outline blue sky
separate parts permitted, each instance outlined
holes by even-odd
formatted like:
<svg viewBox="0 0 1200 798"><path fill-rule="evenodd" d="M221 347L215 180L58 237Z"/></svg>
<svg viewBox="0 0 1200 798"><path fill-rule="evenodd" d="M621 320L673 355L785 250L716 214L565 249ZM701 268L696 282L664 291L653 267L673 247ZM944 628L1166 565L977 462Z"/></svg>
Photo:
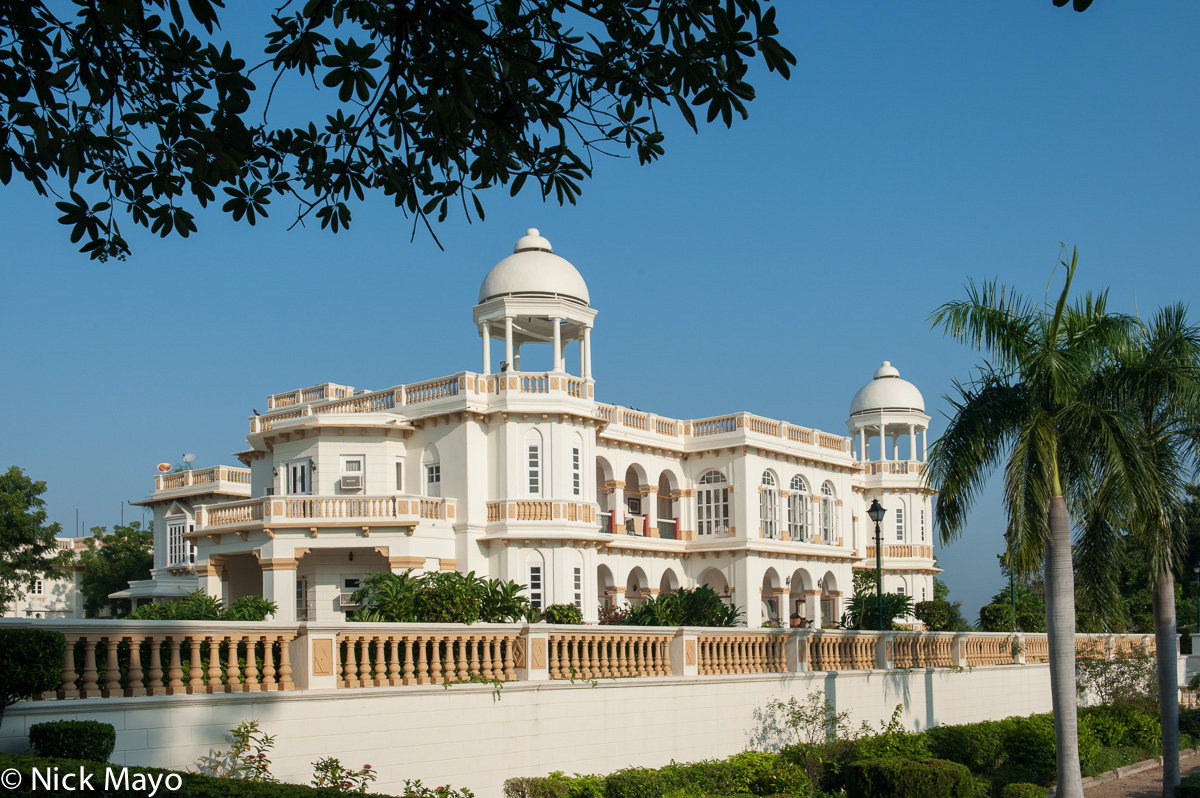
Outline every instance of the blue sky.
<svg viewBox="0 0 1200 798"><path fill-rule="evenodd" d="M598 398L678 418L744 410L842 434L851 396L886 358L923 391L938 435L953 379L965 379L977 356L929 329L926 318L941 302L962 296L965 280L997 277L1032 297L1044 296L1061 241L1080 249L1079 289L1109 289L1113 308L1141 312L1196 296L1200 283L1200 104L1198 100L1200 5L1099 2L1083 15L1041 0L1016 3L837 4L790 1L778 4L782 40L800 59L790 82L761 73L749 120L732 128L668 126L667 157L647 168L632 159L600 161L577 207L544 206L536 196L485 195L487 222L468 224L459 215L438 228L445 252L384 202L358 206L349 232L287 231L289 208L277 201L268 220L254 228L205 212L192 238L161 240L126 226L135 254L125 263L96 264L75 253L51 203L18 184L0 191L5 247L0 262L0 333L4 338L0 467L15 464L46 483L51 518L73 533L77 508L85 526L119 522L122 503L148 494L156 464L195 451L198 465L234 462L252 406L263 410L266 394L329 381L376 389L480 367L478 336L469 318L480 280L528 226L537 226L586 277L598 315L593 343ZM995 485L980 501L963 540L937 550L946 580L970 619L1003 583L993 555L1002 549L1002 510Z"/></svg>

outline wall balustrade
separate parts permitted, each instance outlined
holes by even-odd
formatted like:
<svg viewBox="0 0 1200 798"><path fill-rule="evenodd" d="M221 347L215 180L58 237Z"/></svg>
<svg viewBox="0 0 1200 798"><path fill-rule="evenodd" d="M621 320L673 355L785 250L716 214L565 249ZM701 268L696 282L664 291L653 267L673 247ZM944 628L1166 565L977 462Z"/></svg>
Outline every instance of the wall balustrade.
<svg viewBox="0 0 1200 798"><path fill-rule="evenodd" d="M352 624L352 629L338 633L336 637L338 659L336 674L338 688L358 688L409 685L444 684L466 682L507 682L517 680L516 667L525 667L522 652L518 651L521 635L518 626L507 630L488 629L484 626L434 627L418 624Z"/></svg>
<svg viewBox="0 0 1200 798"><path fill-rule="evenodd" d="M326 627L202 621L56 621L3 619L0 628L31 627L60 631L67 640L60 687L39 699L52 700L382 687L529 680L578 680L929 668L1021 667L1039 665L1048 660L1048 642L1045 634L886 632L825 629L766 629L476 624L472 625L357 623ZM1148 635L1081 635L1076 638L1079 655L1117 658L1150 654Z"/></svg>
<svg viewBox="0 0 1200 798"><path fill-rule="evenodd" d="M551 631L547 638L549 679L564 680L664 676L672 675L669 647L675 630L665 631L639 629L626 631L617 627L581 628L577 631Z"/></svg>

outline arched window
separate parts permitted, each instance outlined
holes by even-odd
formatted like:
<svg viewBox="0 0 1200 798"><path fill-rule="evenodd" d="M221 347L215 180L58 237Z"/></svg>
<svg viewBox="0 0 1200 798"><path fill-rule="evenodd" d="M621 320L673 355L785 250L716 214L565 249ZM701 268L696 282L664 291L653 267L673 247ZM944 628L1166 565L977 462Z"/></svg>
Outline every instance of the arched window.
<svg viewBox="0 0 1200 798"><path fill-rule="evenodd" d="M820 515L821 513L821 532L824 542L831 544L836 542L839 516L836 497L831 483L824 482L821 489L822 497Z"/></svg>
<svg viewBox="0 0 1200 798"><path fill-rule="evenodd" d="M778 510L778 491L776 479L773 473L768 470L763 472L760 490L760 520L762 538L774 539L779 537Z"/></svg>
<svg viewBox="0 0 1200 798"><path fill-rule="evenodd" d="M531 430L525 438L525 460L527 495L531 497L539 497L543 495L543 456L541 435L535 430Z"/></svg>
<svg viewBox="0 0 1200 798"><path fill-rule="evenodd" d="M790 539L796 541L804 541L811 535L811 511L812 503L808 486L803 477L796 475L790 482L790 494L788 498L788 529Z"/></svg>
<svg viewBox="0 0 1200 798"><path fill-rule="evenodd" d="M701 476L696 494L697 508L697 535L715 535L726 536L729 532L729 521L730 513L728 484L723 474L712 469Z"/></svg>

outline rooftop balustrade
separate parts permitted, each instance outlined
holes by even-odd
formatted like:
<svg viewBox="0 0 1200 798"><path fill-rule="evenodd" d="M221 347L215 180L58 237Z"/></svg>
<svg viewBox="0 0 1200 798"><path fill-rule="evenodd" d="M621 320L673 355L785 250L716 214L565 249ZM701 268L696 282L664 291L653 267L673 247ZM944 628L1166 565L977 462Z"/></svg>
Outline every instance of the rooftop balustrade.
<svg viewBox="0 0 1200 798"><path fill-rule="evenodd" d="M155 493L172 491L187 492L213 492L248 493L250 489L250 469L225 466L215 466L202 469L189 469L163 474L155 475ZM202 488L198 491L190 489Z"/></svg>
<svg viewBox="0 0 1200 798"><path fill-rule="evenodd" d="M334 688L351 689L486 682L627 678L684 677L931 668L1041 665L1047 661L1048 642L1045 634L887 632L826 629L771 629L519 624L418 624L352 623L329 627L265 623L140 621L71 621L2 619L0 628L30 626L62 632L68 643L59 690L42 695L41 700L281 691ZM1114 659L1129 652L1154 653L1152 635L1080 635L1076 639L1077 655Z"/></svg>

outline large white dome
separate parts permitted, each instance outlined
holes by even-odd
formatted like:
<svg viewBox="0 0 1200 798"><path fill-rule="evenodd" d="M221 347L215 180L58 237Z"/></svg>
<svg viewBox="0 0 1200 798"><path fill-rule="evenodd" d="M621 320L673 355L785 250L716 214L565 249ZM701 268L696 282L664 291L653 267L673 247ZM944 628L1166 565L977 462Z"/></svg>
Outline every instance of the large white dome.
<svg viewBox="0 0 1200 798"><path fill-rule="evenodd" d="M510 295L557 296L577 301L589 306L590 299L585 280L570 262L554 254L549 241L540 235L538 229L530 228L525 236L519 239L514 247L514 254L505 258L492 268L482 282L479 294L479 303L498 297Z"/></svg>
<svg viewBox="0 0 1200 798"><path fill-rule="evenodd" d="M921 393L913 384L900 378L898 370L892 366L890 362L884 361L881 366L874 374L873 380L858 391L852 400L850 408L850 417L868 411L891 410L924 412L924 401Z"/></svg>

